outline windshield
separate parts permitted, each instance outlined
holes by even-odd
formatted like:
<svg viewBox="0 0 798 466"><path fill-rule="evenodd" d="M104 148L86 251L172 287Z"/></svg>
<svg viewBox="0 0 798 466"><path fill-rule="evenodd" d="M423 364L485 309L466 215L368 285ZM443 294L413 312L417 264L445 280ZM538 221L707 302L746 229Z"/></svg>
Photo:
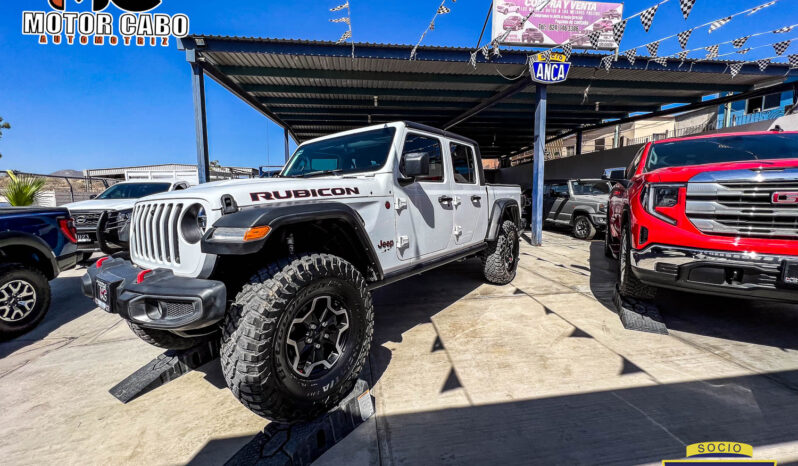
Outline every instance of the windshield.
<svg viewBox="0 0 798 466"><path fill-rule="evenodd" d="M798 134L787 134L773 133L770 134L725 136L713 138L705 138L656 144L652 144L646 163L646 171L652 171L661 168L716 163L775 159L798 158Z"/></svg>
<svg viewBox="0 0 798 466"><path fill-rule="evenodd" d="M373 171L379 169L385 165L396 129L392 127L384 128L331 138L299 147L280 175L286 177L295 177L330 174L342 174Z"/></svg>
<svg viewBox="0 0 798 466"><path fill-rule="evenodd" d="M96 197L96 199L132 199L139 198L166 191L170 188L170 183L125 183L112 186Z"/></svg>
<svg viewBox="0 0 798 466"><path fill-rule="evenodd" d="M601 180L578 180L574 181L570 181L574 195L599 195L608 194L610 191L610 185L608 182Z"/></svg>

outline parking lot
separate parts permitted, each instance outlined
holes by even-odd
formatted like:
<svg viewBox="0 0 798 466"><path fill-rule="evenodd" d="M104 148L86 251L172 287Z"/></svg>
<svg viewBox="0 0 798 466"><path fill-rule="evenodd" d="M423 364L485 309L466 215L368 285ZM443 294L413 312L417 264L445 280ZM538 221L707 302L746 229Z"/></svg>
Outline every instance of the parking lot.
<svg viewBox="0 0 798 466"><path fill-rule="evenodd" d="M667 336L625 330L613 309L614 264L604 257L602 241L582 242L559 232L546 231L541 249L523 242L518 276L510 286L484 285L478 261L459 262L375 292L376 327L366 376L372 384L378 413L318 460L320 464L601 463L615 464L652 463L683 456L687 444L713 439L752 443L757 458L777 459L779 463L798 462L798 337L798 307L665 292L657 303L670 332ZM0 456L6 464L58 463L220 464L242 447L266 423L238 403L226 388L216 360L125 405L108 393L109 388L162 352L138 340L119 318L100 311L78 291L81 270L73 270L53 282L53 305L43 324L24 337L0 345Z"/></svg>

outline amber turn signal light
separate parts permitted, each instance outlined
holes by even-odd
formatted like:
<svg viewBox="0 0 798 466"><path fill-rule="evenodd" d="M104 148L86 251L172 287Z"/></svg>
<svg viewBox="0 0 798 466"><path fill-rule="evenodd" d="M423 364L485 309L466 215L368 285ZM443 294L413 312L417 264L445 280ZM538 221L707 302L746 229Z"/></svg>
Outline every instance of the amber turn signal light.
<svg viewBox="0 0 798 466"><path fill-rule="evenodd" d="M256 227L249 228L246 232L244 236L244 241L251 241L258 240L264 238L268 235L272 228L268 226L260 226Z"/></svg>

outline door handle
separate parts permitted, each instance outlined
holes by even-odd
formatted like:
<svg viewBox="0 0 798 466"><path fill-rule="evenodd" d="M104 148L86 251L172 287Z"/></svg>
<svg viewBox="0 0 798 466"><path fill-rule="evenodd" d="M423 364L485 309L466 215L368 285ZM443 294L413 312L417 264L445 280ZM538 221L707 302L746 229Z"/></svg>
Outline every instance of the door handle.
<svg viewBox="0 0 798 466"><path fill-rule="evenodd" d="M477 195L473 195L472 194L471 199L473 202L477 202L481 200L481 196Z"/></svg>
<svg viewBox="0 0 798 466"><path fill-rule="evenodd" d="M453 201L453 198L449 196L445 195L443 195L438 198L439 203L449 203Z"/></svg>

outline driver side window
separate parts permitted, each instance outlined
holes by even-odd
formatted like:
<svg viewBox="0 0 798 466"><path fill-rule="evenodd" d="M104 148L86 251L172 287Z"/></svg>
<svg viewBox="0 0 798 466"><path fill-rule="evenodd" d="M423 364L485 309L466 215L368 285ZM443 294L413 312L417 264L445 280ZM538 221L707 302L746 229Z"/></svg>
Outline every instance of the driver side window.
<svg viewBox="0 0 798 466"><path fill-rule="evenodd" d="M414 153L427 153L429 157L429 176L418 176L415 181L426 182L443 182L444 176L442 149L441 143L438 138L416 134L408 133L406 137L402 154L403 158L405 154Z"/></svg>
<svg viewBox="0 0 798 466"><path fill-rule="evenodd" d="M625 178L629 181L633 177L636 171L641 158L643 152L646 146L645 145L639 149L633 160L627 169L625 174Z"/></svg>

